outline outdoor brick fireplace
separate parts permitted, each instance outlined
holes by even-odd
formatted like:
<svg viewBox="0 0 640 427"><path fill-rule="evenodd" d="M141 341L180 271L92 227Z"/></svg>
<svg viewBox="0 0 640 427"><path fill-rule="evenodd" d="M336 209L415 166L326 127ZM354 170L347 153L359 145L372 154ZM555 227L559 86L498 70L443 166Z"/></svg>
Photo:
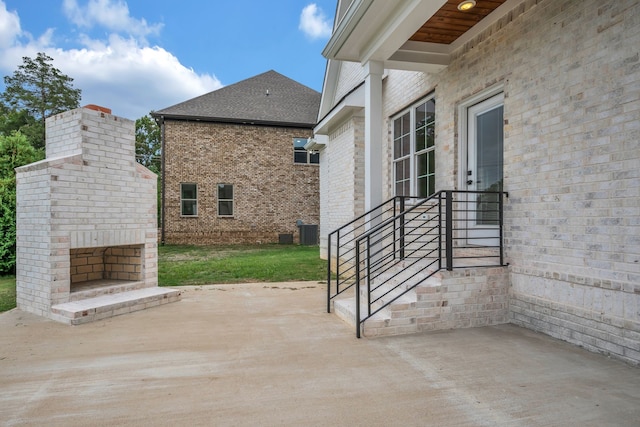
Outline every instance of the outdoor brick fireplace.
<svg viewBox="0 0 640 427"><path fill-rule="evenodd" d="M17 306L22 310L71 324L82 323L178 300L179 291L157 288L157 176L135 161L134 122L113 115L102 107L90 106L65 112L49 118L46 123L46 159L17 169Z"/></svg>

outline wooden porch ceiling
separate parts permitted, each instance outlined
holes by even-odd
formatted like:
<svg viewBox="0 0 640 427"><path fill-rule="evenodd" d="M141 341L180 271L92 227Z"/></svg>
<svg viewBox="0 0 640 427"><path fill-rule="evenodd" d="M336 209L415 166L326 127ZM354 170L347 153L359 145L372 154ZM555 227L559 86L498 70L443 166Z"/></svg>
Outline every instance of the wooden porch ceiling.
<svg viewBox="0 0 640 427"><path fill-rule="evenodd" d="M322 54L329 59L357 62L364 64L370 61L379 61L388 69L399 69L426 72L440 72L448 66L452 52L472 39L526 0L476 0L476 6L464 13L456 8L462 0L415 0L399 2L384 0L352 0Z"/></svg>
<svg viewBox="0 0 640 427"><path fill-rule="evenodd" d="M410 41L435 43L440 44L451 44L466 32L500 6L508 0L476 0L476 6L469 10L464 12L456 9L461 0L448 0L414 35L409 38Z"/></svg>

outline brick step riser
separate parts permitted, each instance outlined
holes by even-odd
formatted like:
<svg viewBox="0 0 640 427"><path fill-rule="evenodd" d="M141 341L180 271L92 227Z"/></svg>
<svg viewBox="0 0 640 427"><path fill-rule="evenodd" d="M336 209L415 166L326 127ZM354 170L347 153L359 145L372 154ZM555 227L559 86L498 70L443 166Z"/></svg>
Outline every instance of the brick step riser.
<svg viewBox="0 0 640 427"><path fill-rule="evenodd" d="M362 331L364 336L373 336L396 335L432 330L481 326L508 322L508 284L496 285L498 271L506 271L499 267L490 269L476 268L440 272L430 277L366 321ZM339 308L341 318L355 327L355 304L352 297L352 302ZM361 288L361 316L365 315L367 309L365 304L366 292ZM418 274L414 279L420 280L427 275ZM375 311L382 304L377 302L371 311ZM391 292L390 296L382 299L388 300L397 294ZM402 285L403 290L415 282ZM383 285L388 291L393 285ZM408 277L413 273L407 273Z"/></svg>
<svg viewBox="0 0 640 427"><path fill-rule="evenodd" d="M179 301L182 294L178 291L169 291L159 294L140 297L131 297L131 299L109 303L105 303L92 307L75 310L53 306L51 311L56 320L73 325L78 325L108 318L170 303Z"/></svg>
<svg viewBox="0 0 640 427"><path fill-rule="evenodd" d="M416 303L419 300L415 289L412 289L397 300L393 302L378 313L377 317L381 317L389 319L398 317L397 313L406 311L409 306ZM334 312L345 321L350 324L355 326L355 303L347 304L342 304L337 301L334 305ZM374 311L385 305L387 301L395 297L398 293L406 290L411 284L407 283L397 292L392 292L387 296L372 304L371 310ZM367 312L366 296L366 292L361 288L361 317L365 316ZM355 298L351 297L352 303Z"/></svg>

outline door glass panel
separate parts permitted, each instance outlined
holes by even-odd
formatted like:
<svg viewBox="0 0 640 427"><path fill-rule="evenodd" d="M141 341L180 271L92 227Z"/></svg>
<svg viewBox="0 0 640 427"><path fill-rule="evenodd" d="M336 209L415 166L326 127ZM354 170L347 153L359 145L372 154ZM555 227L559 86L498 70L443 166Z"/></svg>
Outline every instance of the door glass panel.
<svg viewBox="0 0 640 427"><path fill-rule="evenodd" d="M501 191L502 187L502 175L503 129L502 119L504 107L500 106L476 117L477 141L477 178L478 190L483 191Z"/></svg>
<svg viewBox="0 0 640 427"><path fill-rule="evenodd" d="M502 191L503 177L503 107L501 106L477 115L476 120L476 188L480 191L490 191L495 192ZM484 194L477 197L477 224L484 225L498 225L498 194Z"/></svg>

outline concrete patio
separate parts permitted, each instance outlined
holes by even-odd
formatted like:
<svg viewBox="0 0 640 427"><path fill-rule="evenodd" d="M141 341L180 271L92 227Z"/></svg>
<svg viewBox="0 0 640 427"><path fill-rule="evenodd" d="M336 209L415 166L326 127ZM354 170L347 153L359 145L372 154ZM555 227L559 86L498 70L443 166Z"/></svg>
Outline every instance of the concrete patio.
<svg viewBox="0 0 640 427"><path fill-rule="evenodd" d="M314 282L232 285L185 288L180 302L78 326L68 326L15 310L0 315L0 424L7 426L26 425L70 426L99 425L280 426L636 426L640 424L640 369L515 326L507 325L396 337L356 340L354 330L333 315L323 313L325 286Z"/></svg>

